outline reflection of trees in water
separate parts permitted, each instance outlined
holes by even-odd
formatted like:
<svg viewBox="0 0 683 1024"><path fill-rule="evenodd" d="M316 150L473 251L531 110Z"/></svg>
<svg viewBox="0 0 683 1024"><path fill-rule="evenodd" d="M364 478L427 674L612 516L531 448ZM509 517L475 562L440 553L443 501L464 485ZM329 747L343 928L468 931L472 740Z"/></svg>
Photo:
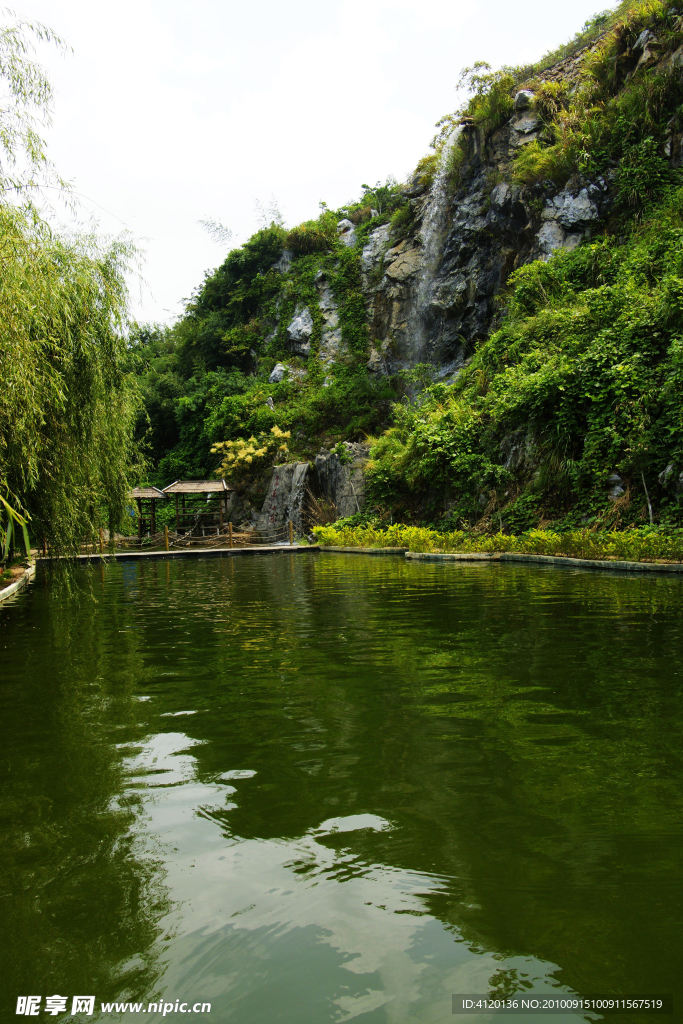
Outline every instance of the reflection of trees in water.
<svg viewBox="0 0 683 1024"><path fill-rule="evenodd" d="M12 820L23 817L0 853L15 893L11 975L38 991L37 967L54 951L43 989L84 988L104 994L151 987L157 974L158 921L168 909L160 868L138 855L130 834L136 807L112 803L125 786L117 743L134 743L146 732L140 718L151 706L133 701L140 685L159 688L169 711L193 709L200 713L181 720L184 732L201 742L192 749L200 779L214 779L228 769L248 768L259 774L237 788L235 809L211 810L211 817L225 833L253 839L303 837L328 817L371 812L396 824L394 830L321 836L316 843L349 851L348 872L382 864L441 877L444 885L422 897L426 909L476 948L536 956L563 965L562 980L580 990L671 988L673 950L680 949L681 867L676 835L681 812L680 695L671 688L680 658L680 600L677 581L563 573L512 567L454 568L382 559L307 555L234 560L115 566L105 572L116 597L98 604L44 601L36 588L24 621L51 635L10 669L11 701L1 724L13 773L2 792ZM298 875L323 870L312 851L290 867ZM154 719L154 729L177 726L178 719ZM503 974L498 980L506 992L516 979ZM41 650L49 652L49 665L34 662Z"/></svg>
<svg viewBox="0 0 683 1024"><path fill-rule="evenodd" d="M225 828L241 836L296 836L315 826L326 813L341 815L370 811L400 824L398 832L353 836L352 849L363 858L452 877L448 890L425 897L430 912L477 944L506 953L529 953L563 965L562 980L584 991L670 985L675 976L671 950L679 948L680 886L681 755L675 723L680 719L680 695L671 688L680 650L680 599L677 581L563 573L506 567L454 569L351 556L342 563L325 555L317 560L290 560L286 568L274 562L258 576L258 596L235 595L237 620L225 625L225 636L251 636L245 660L236 672L242 694L231 701L230 730L197 753L201 764L214 771L227 763L259 770L259 785L245 788L237 809L225 815ZM294 607L289 590L290 573L296 573L300 591Z"/></svg>
<svg viewBox="0 0 683 1024"><path fill-rule="evenodd" d="M12 657L3 663L2 759L5 769L1 794L3 826L0 848L3 936L1 947L3 989L10 1006L21 993L95 994L105 1000L126 992L136 995L150 988L158 975L158 923L168 904L158 864L137 858L133 830L137 801L118 799L125 785L122 775L122 751L115 746L138 738L138 705L133 698L141 666L140 636L128 631L129 613L123 602L95 604L87 592L78 599L61 592L61 599L40 589L40 580L20 609L1 619L0 634ZM32 630L40 630L40 642L26 645L34 634Z"/></svg>

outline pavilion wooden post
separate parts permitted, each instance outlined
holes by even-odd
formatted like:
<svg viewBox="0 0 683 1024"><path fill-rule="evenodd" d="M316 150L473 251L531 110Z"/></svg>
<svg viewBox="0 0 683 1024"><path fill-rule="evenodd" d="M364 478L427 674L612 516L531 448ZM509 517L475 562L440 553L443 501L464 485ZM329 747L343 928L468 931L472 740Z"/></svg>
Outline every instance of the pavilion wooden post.
<svg viewBox="0 0 683 1024"><path fill-rule="evenodd" d="M153 536L156 532L156 499L152 498L150 499L151 509L151 532Z"/></svg>
<svg viewBox="0 0 683 1024"><path fill-rule="evenodd" d="M140 498L137 498L136 501L138 509L138 535L139 539L142 539L143 531L142 506L142 502Z"/></svg>
<svg viewBox="0 0 683 1024"><path fill-rule="evenodd" d="M219 502L220 528L221 532L224 525L224 503L222 497Z"/></svg>
<svg viewBox="0 0 683 1024"><path fill-rule="evenodd" d="M47 557L47 541L45 536L43 536L43 557Z"/></svg>
<svg viewBox="0 0 683 1024"><path fill-rule="evenodd" d="M100 554L104 555L104 533L102 528L100 526L99 531L99 540Z"/></svg>
<svg viewBox="0 0 683 1024"><path fill-rule="evenodd" d="M169 551L170 547L169 542L169 534L168 527L166 524L164 527L164 533L165 551Z"/></svg>
<svg viewBox="0 0 683 1024"><path fill-rule="evenodd" d="M176 527L176 531L179 531L180 526L179 513L179 500L177 492L175 495L175 509Z"/></svg>
<svg viewBox="0 0 683 1024"><path fill-rule="evenodd" d="M229 548L233 548L233 535L232 524L230 521L228 524Z"/></svg>
<svg viewBox="0 0 683 1024"><path fill-rule="evenodd" d="M293 524L291 520L289 522L289 544L293 546Z"/></svg>

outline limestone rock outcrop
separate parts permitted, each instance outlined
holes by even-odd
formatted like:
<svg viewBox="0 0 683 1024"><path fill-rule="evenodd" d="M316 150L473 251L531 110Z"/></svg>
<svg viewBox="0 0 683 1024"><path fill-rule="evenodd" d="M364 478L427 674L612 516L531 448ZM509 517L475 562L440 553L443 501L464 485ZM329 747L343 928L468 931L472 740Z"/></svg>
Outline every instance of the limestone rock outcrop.
<svg viewBox="0 0 683 1024"><path fill-rule="evenodd" d="M294 316L287 329L288 346L292 354L307 357L310 353L311 344L310 339L313 332L314 325L311 313L308 307L303 307L296 310Z"/></svg>
<svg viewBox="0 0 683 1024"><path fill-rule="evenodd" d="M338 222L337 227L338 238L347 246L351 246L355 244L355 226L351 220L345 218Z"/></svg>
<svg viewBox="0 0 683 1024"><path fill-rule="evenodd" d="M341 327L339 319L338 307L329 284L325 276L321 270L316 277L316 286L319 297L319 305L324 321L319 353L319 357L324 364L334 363L344 356L345 350L343 345Z"/></svg>
<svg viewBox="0 0 683 1024"><path fill-rule="evenodd" d="M269 383L280 383L284 378L287 372L287 367L279 361L269 375Z"/></svg>
<svg viewBox="0 0 683 1024"><path fill-rule="evenodd" d="M365 501L365 479L363 468L369 457L369 446L361 443L348 443L344 444L349 462L342 461L337 454L323 449L316 458L315 463L318 491L336 507L337 518L343 518L362 511Z"/></svg>
<svg viewBox="0 0 683 1024"><path fill-rule="evenodd" d="M256 519L256 527L266 538L274 543L287 540L288 523L292 521L295 534L300 535L305 532L302 514L306 492L307 479L309 472L309 462L298 462L280 465L274 468L261 512Z"/></svg>

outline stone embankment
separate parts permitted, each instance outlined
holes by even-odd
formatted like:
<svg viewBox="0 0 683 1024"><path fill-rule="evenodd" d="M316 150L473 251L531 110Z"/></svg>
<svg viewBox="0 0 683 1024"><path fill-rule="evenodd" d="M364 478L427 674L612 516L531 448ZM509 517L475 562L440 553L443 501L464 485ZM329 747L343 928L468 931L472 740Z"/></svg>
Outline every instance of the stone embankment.
<svg viewBox="0 0 683 1024"><path fill-rule="evenodd" d="M322 552L380 555L400 555L411 561L463 563L472 562L499 563L523 563L558 567L644 573L666 573L683 574L683 563L651 562L638 562L607 559L603 560L509 552L412 552L405 548L386 548L348 547L325 545L320 548Z"/></svg>
<svg viewBox="0 0 683 1024"><path fill-rule="evenodd" d="M0 582L0 603L14 595L24 586L29 582L35 573L35 564L31 563L28 567L17 567L18 571L14 573L12 578L6 582Z"/></svg>

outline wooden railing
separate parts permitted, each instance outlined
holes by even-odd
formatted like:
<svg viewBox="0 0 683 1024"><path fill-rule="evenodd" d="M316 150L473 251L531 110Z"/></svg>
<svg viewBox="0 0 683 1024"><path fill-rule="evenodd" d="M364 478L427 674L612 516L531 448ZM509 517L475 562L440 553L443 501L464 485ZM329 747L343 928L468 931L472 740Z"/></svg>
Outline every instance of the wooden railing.
<svg viewBox="0 0 683 1024"><path fill-rule="evenodd" d="M185 532L171 531L166 527L161 531L141 537L137 536L115 537L113 550L166 550L194 548L212 549L213 548L257 546L275 546L295 543L293 524L290 522L280 527L274 527L263 530L235 530L230 522L223 527L210 528L199 526ZM100 553L105 554L113 548L104 538L101 530L98 544L97 540L81 546L84 553L95 553L99 549Z"/></svg>

